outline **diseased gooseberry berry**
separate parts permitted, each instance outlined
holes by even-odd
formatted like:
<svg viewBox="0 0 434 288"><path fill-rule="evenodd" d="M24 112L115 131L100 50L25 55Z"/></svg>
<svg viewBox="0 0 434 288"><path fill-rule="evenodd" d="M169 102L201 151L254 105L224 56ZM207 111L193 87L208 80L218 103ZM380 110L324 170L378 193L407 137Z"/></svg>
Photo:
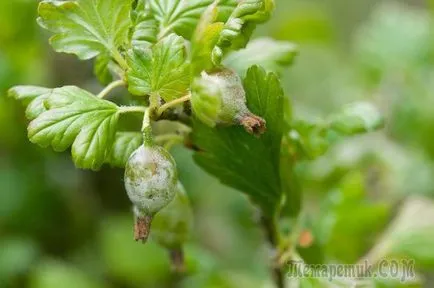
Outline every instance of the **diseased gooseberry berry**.
<svg viewBox="0 0 434 288"><path fill-rule="evenodd" d="M134 206L134 211L136 219L135 228L135 239L146 241L149 234L150 226L154 215L172 201L176 193L177 175L176 165L172 156L164 148L154 145L143 145L133 152L128 161L125 170L125 187L129 198Z"/></svg>
<svg viewBox="0 0 434 288"><path fill-rule="evenodd" d="M233 71L227 68L220 68L219 70L209 73L203 71L200 78L197 78L192 85L192 92L191 101L193 110L196 116L204 123L211 127L219 124L224 125L242 125L249 133L257 135L261 134L265 132L265 120L249 111L246 105L246 95L240 77Z"/></svg>

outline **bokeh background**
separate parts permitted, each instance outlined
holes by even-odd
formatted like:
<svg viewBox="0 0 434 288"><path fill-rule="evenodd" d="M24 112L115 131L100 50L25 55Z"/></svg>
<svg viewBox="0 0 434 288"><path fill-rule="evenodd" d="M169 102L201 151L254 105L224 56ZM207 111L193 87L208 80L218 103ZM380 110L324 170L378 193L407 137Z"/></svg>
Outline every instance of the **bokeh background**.
<svg viewBox="0 0 434 288"><path fill-rule="evenodd" d="M300 52L293 66L281 75L286 95L293 100L295 116L304 119L319 119L337 110L344 104L359 100L374 102L385 115L387 125L382 131L340 142L317 160L301 162L297 168L303 193L302 229L312 236L312 241L301 243L298 252L308 263L354 263L365 256L373 262L384 257L415 258L418 275L416 280L403 283L383 280L366 287L432 287L434 283L434 147L434 38L433 31L434 3L419 1L278 0L274 19L258 29L255 37L267 36L296 43ZM196 166L188 150L175 146L173 153L177 160L181 178L190 197L196 218L196 229L186 251L189 270L193 275L179 285L171 276L169 262L165 251L152 242L144 246L133 242L131 208L123 188L122 178L123 170L106 167L97 173L75 169L68 153L56 153L29 143L26 136L26 121L21 104L6 96L8 87L19 84L30 84L53 87L69 84L80 86L95 92L101 88L93 76L91 62L80 62L73 56L56 54L47 43L49 35L35 24L38 0L0 0L0 288L50 288L219 287L271 287L267 269L267 251L263 244L263 236L255 223L254 212L248 200L239 193L223 186ZM335 287L333 283L313 282L301 283L302 287ZM119 89L117 95L122 96L126 92Z"/></svg>

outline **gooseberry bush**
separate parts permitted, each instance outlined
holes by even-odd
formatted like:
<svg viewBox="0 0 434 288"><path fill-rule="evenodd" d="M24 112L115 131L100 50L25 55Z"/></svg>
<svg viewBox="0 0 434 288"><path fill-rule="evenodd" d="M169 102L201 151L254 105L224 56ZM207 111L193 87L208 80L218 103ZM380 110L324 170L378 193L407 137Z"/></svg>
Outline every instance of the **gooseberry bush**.
<svg viewBox="0 0 434 288"><path fill-rule="evenodd" d="M193 151L196 163L223 183L245 194L258 211L258 223L262 228L273 253L270 265L276 286L284 287L282 257L294 250L292 243L297 229L282 229L285 219L296 219L301 207L301 197L295 167L299 161L314 159L324 154L328 147L340 138L374 130L382 126L382 117L368 102L351 105L325 119L310 121L295 119L289 98L285 97L279 78L281 70L292 63L297 53L295 44L264 38L249 41L257 25L269 20L275 7L272 0L78 0L74 1L40 1L38 24L53 33L50 42L55 51L75 55L81 60L93 59L95 76L106 87L96 94L75 86L52 88L29 86L17 86L10 89L8 94L26 105L26 116L29 120L28 135L30 141L43 147L51 146L56 152L71 150L72 158L77 168L98 170L105 164L125 169L125 188L134 210L134 239L145 242L149 235L170 251L175 268L180 272L184 271L182 248L193 228L193 216L187 195L179 179L175 161L169 152L171 146L180 142ZM125 87L133 97L129 105L121 105L109 100L109 94L117 87ZM141 131L125 131L120 123L123 118L135 118L139 115L143 119Z"/></svg>

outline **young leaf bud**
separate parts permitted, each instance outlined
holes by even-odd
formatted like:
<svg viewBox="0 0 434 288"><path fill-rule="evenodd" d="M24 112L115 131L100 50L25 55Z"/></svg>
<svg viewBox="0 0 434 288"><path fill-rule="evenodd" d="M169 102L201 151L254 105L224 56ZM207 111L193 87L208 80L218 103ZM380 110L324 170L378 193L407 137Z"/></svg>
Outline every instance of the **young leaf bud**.
<svg viewBox="0 0 434 288"><path fill-rule="evenodd" d="M257 116L250 112L246 105L246 95L240 77L232 70L224 68L209 74L203 71L200 78L197 78L192 85L192 96L191 101L193 110L196 116L204 123L213 128L216 124L227 125L232 125L236 124L241 125L245 128L247 132L257 135L261 134L265 132L265 120Z"/></svg>
<svg viewBox="0 0 434 288"><path fill-rule="evenodd" d="M149 234L150 226L154 215L172 201L176 193L177 174L175 161L169 153L161 147L155 145L151 146L142 145L137 150L133 152L128 161L125 170L125 187L129 198L134 206L134 211L136 219L135 232L135 239L146 241Z"/></svg>
<svg viewBox="0 0 434 288"><path fill-rule="evenodd" d="M176 187L176 194L172 202L171 202L156 215L153 221L151 236L154 239L161 245L169 249L176 249L182 246L182 244L188 240L192 229L193 221L193 216L188 197L182 184L179 181Z"/></svg>

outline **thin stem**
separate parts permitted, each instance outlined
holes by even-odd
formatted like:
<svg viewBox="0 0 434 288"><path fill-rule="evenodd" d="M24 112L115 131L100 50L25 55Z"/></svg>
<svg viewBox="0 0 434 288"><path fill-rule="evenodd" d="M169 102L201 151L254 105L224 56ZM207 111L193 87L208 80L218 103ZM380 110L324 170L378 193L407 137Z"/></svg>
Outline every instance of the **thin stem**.
<svg viewBox="0 0 434 288"><path fill-rule="evenodd" d="M142 126L142 132L151 126L150 113L150 109L148 108L147 107L144 111L144 116Z"/></svg>
<svg viewBox="0 0 434 288"><path fill-rule="evenodd" d="M284 245L280 252L277 256L276 259L277 265L284 266L288 261L292 260L293 256L296 252L296 248L298 240L300 236L302 228L301 223L301 218L302 212L300 212L295 221L295 223L291 232L289 236L289 237L283 239Z"/></svg>
<svg viewBox="0 0 434 288"><path fill-rule="evenodd" d="M175 134L167 134L165 135L161 135L156 137L156 142L165 142L163 146L168 152L174 145L181 143L183 143L185 140L184 136L179 135Z"/></svg>
<svg viewBox="0 0 434 288"><path fill-rule="evenodd" d="M146 146L152 146L154 145L154 141L152 133L151 121L150 116L151 109L149 108L148 107L145 111L143 119L142 129L143 137L143 142L145 145Z"/></svg>
<svg viewBox="0 0 434 288"><path fill-rule="evenodd" d="M158 93L152 92L150 95L149 100L150 104L150 108L154 109L159 106L160 102L160 97Z"/></svg>
<svg viewBox="0 0 434 288"><path fill-rule="evenodd" d="M182 247L178 247L178 248L169 249L169 255L171 264L172 274L171 284L170 287L182 287L182 281L186 275L187 270L185 262L185 258L183 249Z"/></svg>
<svg viewBox="0 0 434 288"><path fill-rule="evenodd" d="M267 217L262 217L261 221L266 235L267 240L273 249L276 250L278 249L280 241L280 238L277 226L275 219L265 218ZM272 272L273 274L273 280L277 288L285 288L285 284L284 275L282 268L278 266L275 266L273 262Z"/></svg>
<svg viewBox="0 0 434 288"><path fill-rule="evenodd" d="M163 142L172 141L180 142L184 141L184 137L180 135L176 134L166 134L162 135L159 135L155 137L155 142L159 143Z"/></svg>
<svg viewBox="0 0 434 288"><path fill-rule="evenodd" d="M99 98L103 98L107 96L111 91L117 87L124 86L125 84L126 83L122 80L117 80L111 83L102 90L97 96Z"/></svg>
<svg viewBox="0 0 434 288"><path fill-rule="evenodd" d="M163 104L165 105L160 106L156 113L158 117L162 115L166 110L171 108L177 105L190 100L191 98L191 94L188 94L188 95L178 98L170 102Z"/></svg>
<svg viewBox="0 0 434 288"><path fill-rule="evenodd" d="M171 261L172 271L177 274L180 275L184 274L186 269L185 265L184 252L181 246L180 248L176 248L169 250L170 259Z"/></svg>
<svg viewBox="0 0 434 288"><path fill-rule="evenodd" d="M146 113L144 112L148 109L147 107L139 106L121 106L119 109L119 113L123 114L126 113Z"/></svg>
<svg viewBox="0 0 434 288"><path fill-rule="evenodd" d="M126 61L123 57L118 50L114 49L116 50L112 51L112 55L115 60L120 66L124 71L128 70L129 67L127 62Z"/></svg>

